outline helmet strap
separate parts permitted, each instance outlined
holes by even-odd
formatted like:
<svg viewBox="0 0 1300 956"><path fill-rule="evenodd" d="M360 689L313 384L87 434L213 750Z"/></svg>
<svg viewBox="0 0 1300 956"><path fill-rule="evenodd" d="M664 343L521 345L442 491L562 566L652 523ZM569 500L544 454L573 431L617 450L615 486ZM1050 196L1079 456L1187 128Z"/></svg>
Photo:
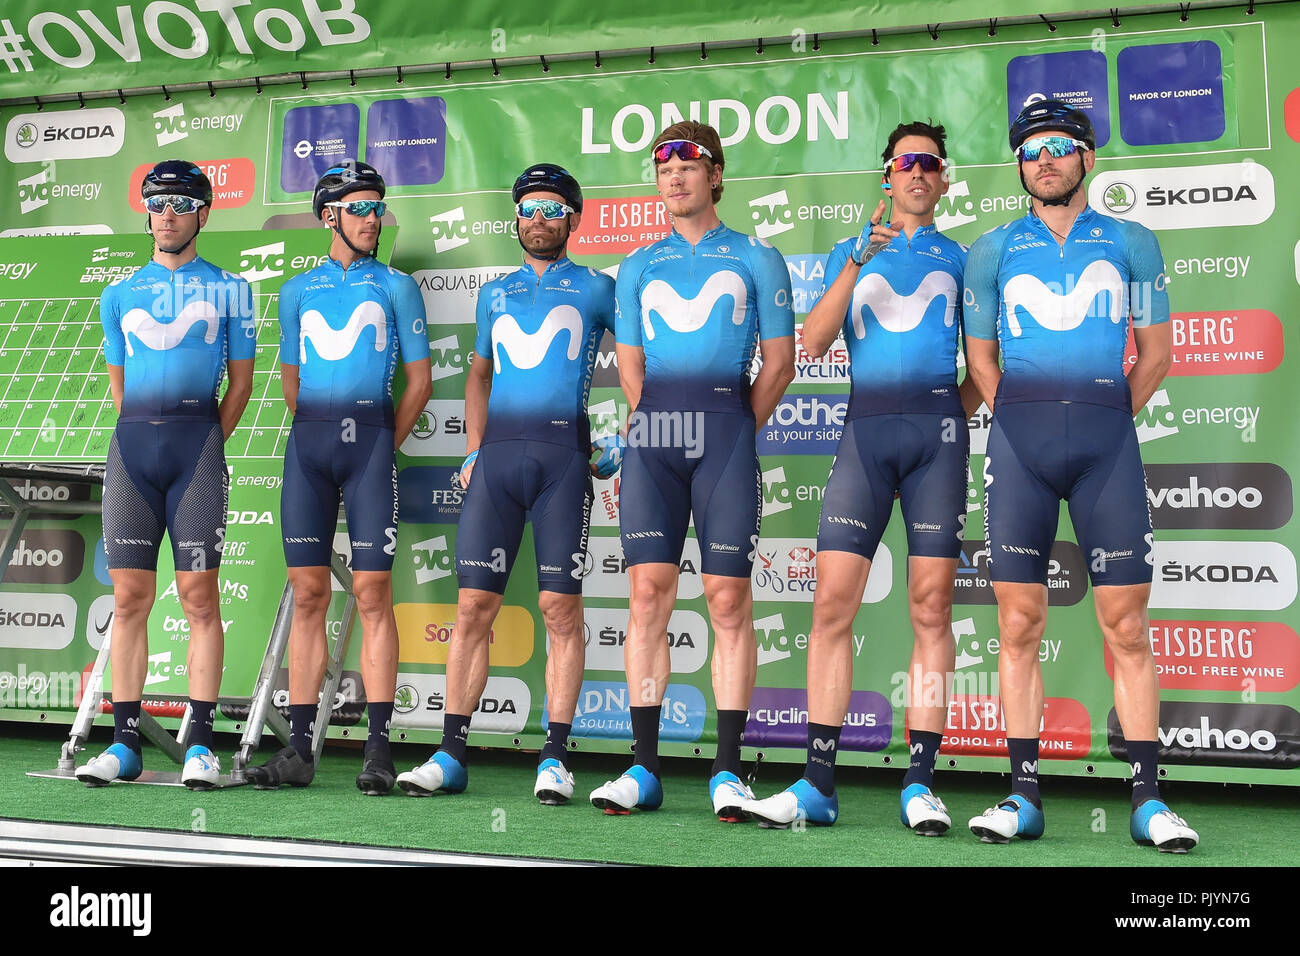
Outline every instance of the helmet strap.
<svg viewBox="0 0 1300 956"><path fill-rule="evenodd" d="M1033 195L1028 188L1023 171L1023 160L1017 164L1020 180L1025 192L1045 206L1068 206L1083 184L1086 174L1081 177L1074 187L1062 196L1051 199L1041 199Z"/></svg>
<svg viewBox="0 0 1300 956"><path fill-rule="evenodd" d="M565 234L562 240L554 246L535 252L525 246L521 235L516 229L516 238L526 255L541 261L552 262L557 261L565 255L571 230Z"/></svg>
<svg viewBox="0 0 1300 956"><path fill-rule="evenodd" d="M193 242L194 244L201 227L196 213L196 227L192 235L181 244L173 249L168 249L161 246L155 236L154 242L156 250L167 255L177 255L182 254ZM146 213L146 233L152 236L151 221L148 213Z"/></svg>
<svg viewBox="0 0 1300 956"><path fill-rule="evenodd" d="M380 224L379 230L376 234L375 247L369 251L360 249L350 241L341 228L339 213L335 209L332 213L331 227L347 247L357 256L361 258L376 258L382 233L382 224Z"/></svg>

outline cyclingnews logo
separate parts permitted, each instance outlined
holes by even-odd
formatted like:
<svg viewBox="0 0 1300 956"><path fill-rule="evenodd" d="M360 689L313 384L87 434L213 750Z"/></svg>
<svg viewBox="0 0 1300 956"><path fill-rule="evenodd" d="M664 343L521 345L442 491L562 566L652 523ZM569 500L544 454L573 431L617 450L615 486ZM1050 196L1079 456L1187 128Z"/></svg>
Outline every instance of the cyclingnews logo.
<svg viewBox="0 0 1300 956"><path fill-rule="evenodd" d="M744 735L746 741L763 745L801 747L808 742L808 705L806 689L756 687L751 698ZM893 733L892 709L888 699L876 691L852 691L837 749L872 752L883 750L888 745Z"/></svg>

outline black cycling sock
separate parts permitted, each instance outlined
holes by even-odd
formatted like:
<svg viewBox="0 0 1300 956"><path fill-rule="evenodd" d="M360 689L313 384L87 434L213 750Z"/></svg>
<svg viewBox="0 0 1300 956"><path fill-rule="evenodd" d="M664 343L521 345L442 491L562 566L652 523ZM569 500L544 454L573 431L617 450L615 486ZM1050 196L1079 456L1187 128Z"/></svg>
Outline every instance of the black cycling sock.
<svg viewBox="0 0 1300 956"><path fill-rule="evenodd" d="M748 718L748 710L726 710L718 709L717 735L718 739L717 752L711 770L711 776L724 771L729 771L738 777L741 775L740 752L745 725Z"/></svg>
<svg viewBox="0 0 1300 956"><path fill-rule="evenodd" d="M571 724L552 721L547 728L545 745L539 756L539 763L552 758L559 760L563 765L565 761L567 739L571 731Z"/></svg>
<svg viewBox="0 0 1300 956"><path fill-rule="evenodd" d="M804 776L827 798L835 793L834 772L837 749L842 727L818 724L810 722L808 726L808 742L807 759Z"/></svg>
<svg viewBox="0 0 1300 956"><path fill-rule="evenodd" d="M467 761L467 738L472 716L447 713L444 717L444 732L441 744L439 749L449 754L464 766Z"/></svg>
<svg viewBox="0 0 1300 956"><path fill-rule="evenodd" d="M368 727L368 736L365 748L365 752L376 751L388 752L390 748L389 734L391 718L394 706L390 700L382 702L370 702L367 707Z"/></svg>
<svg viewBox="0 0 1300 956"><path fill-rule="evenodd" d="M915 783L928 787L932 786L934 766L942 740L942 734L912 729L909 732L909 749L911 756L911 762L903 783L903 789Z"/></svg>
<svg viewBox="0 0 1300 956"><path fill-rule="evenodd" d="M313 746L314 725L317 709L317 704L294 704L289 705L291 730L290 739L290 744L303 760L310 763L314 761Z"/></svg>
<svg viewBox="0 0 1300 956"><path fill-rule="evenodd" d="M659 725L661 717L661 705L654 706L630 707L630 713L634 742L634 764L640 765L658 777L660 764L658 753L658 745Z"/></svg>
<svg viewBox="0 0 1300 956"><path fill-rule="evenodd" d="M213 725L216 702L200 701L191 698L189 702L191 713L191 720L189 742L189 746L204 746L211 749L214 743L213 730Z"/></svg>
<svg viewBox="0 0 1300 956"><path fill-rule="evenodd" d="M1148 800L1161 798L1158 787L1158 743L1154 741L1138 741L1126 740L1128 757L1133 775L1132 790L1132 808L1135 809Z"/></svg>
<svg viewBox="0 0 1300 956"><path fill-rule="evenodd" d="M138 754L142 753L138 727L141 708L141 701L115 701L113 703L114 729L113 742L123 744Z"/></svg>
<svg viewBox="0 0 1300 956"><path fill-rule="evenodd" d="M1012 792L1025 796L1038 810L1042 808L1038 779L1039 739L1035 738L1011 738L1007 739L1012 775Z"/></svg>

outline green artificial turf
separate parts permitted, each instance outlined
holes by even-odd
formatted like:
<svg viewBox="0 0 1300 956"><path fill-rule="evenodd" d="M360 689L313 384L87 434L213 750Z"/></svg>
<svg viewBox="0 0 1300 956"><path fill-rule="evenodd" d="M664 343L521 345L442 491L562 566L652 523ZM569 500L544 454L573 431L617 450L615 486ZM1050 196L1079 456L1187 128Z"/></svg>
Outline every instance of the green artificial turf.
<svg viewBox="0 0 1300 956"><path fill-rule="evenodd" d="M6 725L0 741L0 816L16 819L156 828L464 852L642 864L792 866L1153 866L1170 867L1296 865L1300 852L1294 840L1296 798L1293 789L1193 783L1162 784L1164 797L1200 833L1203 844L1186 857L1135 846L1128 834L1128 787L1125 781L1053 777L1044 780L1046 834L1040 841L997 846L980 844L965 823L1006 794L1006 778L997 774L941 773L935 783L955 823L944 838L920 838L902 827L897 813L901 770L841 768L838 778L841 818L834 827L784 831L723 824L713 818L707 796L707 760L671 759L663 767L665 802L660 811L608 817L587 803L588 791L625 770L626 758L588 754L573 757L579 792L567 807L541 807L532 795L536 756L528 753L477 750L470 753L470 787L463 795L413 799L398 792L383 798L363 797L352 782L360 767L360 751L329 746L311 787L260 793L250 787L200 793L169 787L121 785L91 791L75 781L27 777L25 771L55 767L63 728ZM795 780L801 767L764 763L755 788L760 797L772 794ZM399 771L424 761L429 748L399 744L394 755ZM147 769L172 769L157 750L145 749ZM92 736L90 755L107 745L112 735L102 727ZM221 737L218 751L227 770L235 738ZM258 762L274 751L268 743Z"/></svg>

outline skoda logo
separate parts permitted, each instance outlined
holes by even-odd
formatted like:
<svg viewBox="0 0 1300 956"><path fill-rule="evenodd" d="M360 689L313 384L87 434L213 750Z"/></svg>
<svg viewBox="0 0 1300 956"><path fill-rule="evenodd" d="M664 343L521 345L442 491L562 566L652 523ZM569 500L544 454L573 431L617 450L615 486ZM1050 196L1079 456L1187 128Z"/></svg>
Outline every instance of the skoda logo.
<svg viewBox="0 0 1300 956"><path fill-rule="evenodd" d="M24 123L16 130L16 144L20 147L26 148L35 144L38 137L38 132L36 127L30 123Z"/></svg>
<svg viewBox="0 0 1300 956"><path fill-rule="evenodd" d="M399 713L409 713L417 708L419 700L419 694L415 687L409 684L401 684L396 689L394 700L394 710Z"/></svg>
<svg viewBox="0 0 1300 956"><path fill-rule="evenodd" d="M1127 212L1132 208L1135 202L1135 190L1129 184L1117 182L1109 187L1104 193L1103 202L1107 209L1113 212Z"/></svg>
<svg viewBox="0 0 1300 956"><path fill-rule="evenodd" d="M426 411L420 415L412 429L412 433L419 439L426 439L432 436L437 430L437 420L434 414Z"/></svg>

